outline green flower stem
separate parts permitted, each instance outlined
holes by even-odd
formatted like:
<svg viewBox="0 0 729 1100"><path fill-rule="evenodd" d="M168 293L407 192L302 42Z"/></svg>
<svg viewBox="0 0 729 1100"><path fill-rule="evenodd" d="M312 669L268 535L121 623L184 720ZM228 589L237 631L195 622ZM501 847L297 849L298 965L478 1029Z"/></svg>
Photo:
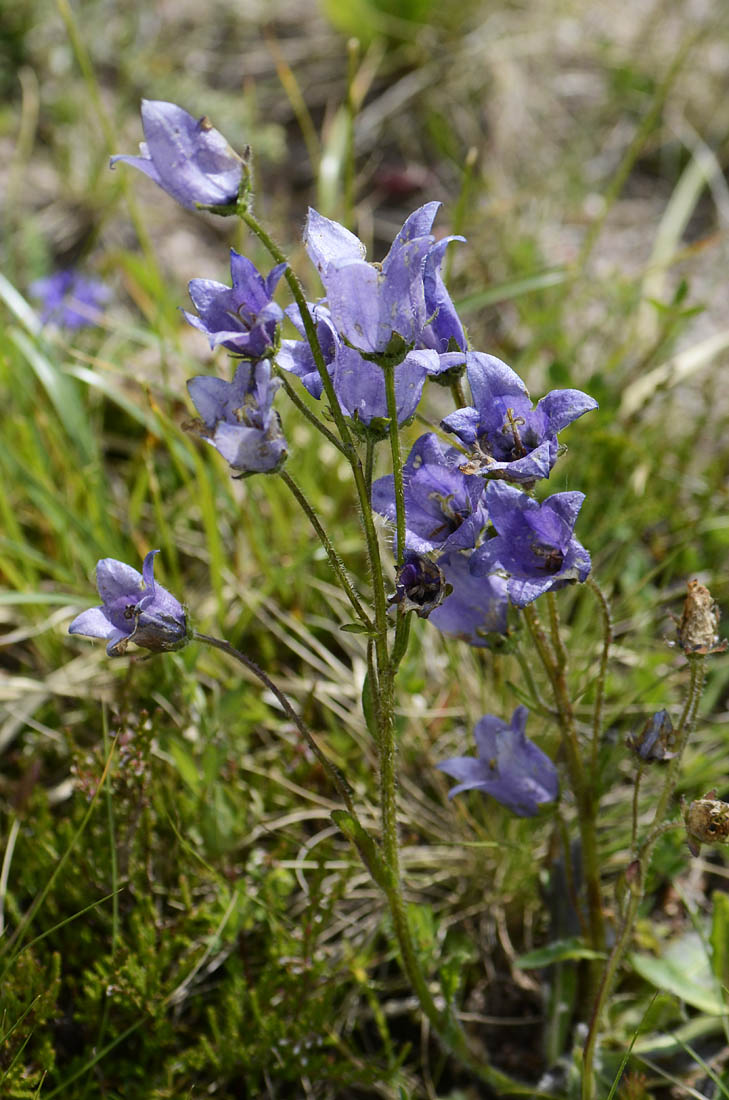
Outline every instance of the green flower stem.
<svg viewBox="0 0 729 1100"><path fill-rule="evenodd" d="M593 715L593 723L590 771L594 782L597 774L599 746L605 690L605 685L610 648L613 638L612 621L610 607L608 600L595 580L590 575L585 582L597 600L603 623L603 645L596 684L596 694Z"/></svg>
<svg viewBox="0 0 729 1100"><path fill-rule="evenodd" d="M600 883L600 872L596 830L596 805L592 784L585 776L573 711L566 680L566 655L562 656L561 638L559 656L553 652L534 608L530 605L524 609L524 616L551 685L561 731L570 783L575 797L582 850L583 872L585 878L591 947L598 952L605 949L605 932ZM558 625L551 608L553 637ZM596 960L592 964L593 982L597 980Z"/></svg>
<svg viewBox="0 0 729 1100"><path fill-rule="evenodd" d="M637 870L637 880L630 884L630 895L619 933L605 969L595 1002L584 1052L582 1089L582 1100L594 1100L595 1086L593 1067L603 1012L614 982L618 967L632 936L634 924L643 895L645 873L649 867L655 844L663 834L673 828L680 827L680 823L663 821L676 786L682 756L695 722L703 689L706 655L687 654L690 670L690 681L679 726L679 740L676 756L670 761L664 787L655 810L652 825L645 840L638 847L639 860L634 860L632 866Z"/></svg>
<svg viewBox="0 0 729 1100"><path fill-rule="evenodd" d="M274 372L281 382L284 390L292 403L307 420L341 453L345 453L343 445L334 433L329 430L326 426L300 398L289 381L286 372L274 365Z"/></svg>
<svg viewBox="0 0 729 1100"><path fill-rule="evenodd" d="M406 652L409 639L410 628L410 624L412 617L412 612L405 614L399 611L396 625L395 638L391 655L391 666L395 673L399 665Z"/></svg>
<svg viewBox="0 0 729 1100"><path fill-rule="evenodd" d="M631 838L630 850L633 855L636 851L639 814L639 794L642 777L645 769L645 763L641 760L635 777L632 804L632 815Z"/></svg>
<svg viewBox="0 0 729 1100"><path fill-rule="evenodd" d="M456 409L460 409L468 406L468 402L465 395L461 378L457 378L451 383L450 387Z"/></svg>
<svg viewBox="0 0 729 1100"><path fill-rule="evenodd" d="M368 497L371 501L372 484L374 467L375 447L375 441L368 435L366 442L365 459L365 481Z"/></svg>
<svg viewBox="0 0 729 1100"><path fill-rule="evenodd" d="M395 380L395 364L390 363L382 365L385 381L387 407L389 422L389 435L392 459L396 513L396 561L398 569L402 566L405 546L406 523L402 461L396 403Z"/></svg>
<svg viewBox="0 0 729 1100"><path fill-rule="evenodd" d="M360 517L364 532L372 577L374 601L376 636L375 643L379 664L387 662L387 629L385 585L378 540L370 503L370 499L362 465L326 366L314 324L300 281L288 265L285 270L285 277L300 312L306 335L342 444L342 450L352 469L358 498ZM286 257L278 246L242 202L238 209L239 216L259 239L277 263L286 262Z"/></svg>
<svg viewBox="0 0 729 1100"><path fill-rule="evenodd" d="M653 827L662 823L676 787L682 756L695 722L704 684L706 659L705 655L687 654L690 672L689 684L685 701L677 732L676 756L668 763L668 774L654 816Z"/></svg>
<svg viewBox="0 0 729 1100"><path fill-rule="evenodd" d="M374 628L372 621L363 606L347 574L346 568L330 540L315 510L301 489L284 466L278 473L281 478L288 487L310 521L326 552L330 563L339 581L340 585L350 601L353 609L364 626L371 632Z"/></svg>
<svg viewBox="0 0 729 1100"><path fill-rule="evenodd" d="M307 726L293 708L286 696L271 679L253 660L224 640L209 636L195 630L193 634L193 638L225 653L240 663L255 675L276 698L287 715L295 725L311 750L329 777L352 817L359 823L359 819L352 800L353 791L340 769L329 760L319 747Z"/></svg>
<svg viewBox="0 0 729 1100"><path fill-rule="evenodd" d="M556 659L556 665L557 669L560 673L566 670L568 662L568 655L561 634L559 613L555 594L553 591L549 591L546 596L546 600L549 614L550 630L552 646Z"/></svg>

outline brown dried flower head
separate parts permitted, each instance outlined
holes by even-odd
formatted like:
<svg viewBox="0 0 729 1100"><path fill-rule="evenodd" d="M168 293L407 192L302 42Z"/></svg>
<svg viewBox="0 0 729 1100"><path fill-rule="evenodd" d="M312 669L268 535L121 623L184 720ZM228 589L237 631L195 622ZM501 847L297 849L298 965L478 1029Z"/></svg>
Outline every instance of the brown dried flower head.
<svg viewBox="0 0 729 1100"><path fill-rule="evenodd" d="M678 643L685 653L702 655L723 652L727 647L727 642L720 639L718 631L719 617L719 609L708 588L696 580L690 580L688 584L688 590L681 618L677 630Z"/></svg>
<svg viewBox="0 0 729 1100"><path fill-rule="evenodd" d="M692 802L686 807L684 803L683 813L689 847L694 857L699 855L701 843L729 843L729 803L716 799L716 789L708 792L704 798Z"/></svg>

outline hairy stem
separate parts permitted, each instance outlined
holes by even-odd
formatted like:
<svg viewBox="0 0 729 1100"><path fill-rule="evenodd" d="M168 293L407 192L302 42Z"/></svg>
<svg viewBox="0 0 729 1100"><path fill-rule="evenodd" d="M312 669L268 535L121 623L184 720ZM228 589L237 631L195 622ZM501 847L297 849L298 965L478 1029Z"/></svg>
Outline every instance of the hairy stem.
<svg viewBox="0 0 729 1100"><path fill-rule="evenodd" d="M346 568L328 536L315 510L308 499L285 467L278 474L292 493L311 523L325 550L330 563L344 592L347 596L356 614L365 627L371 632L374 627L372 621L363 606L347 574Z"/></svg>
<svg viewBox="0 0 729 1100"><path fill-rule="evenodd" d="M286 696L266 673L250 658L226 641L194 631L193 638L220 650L240 663L256 676L261 682L276 698L284 711L294 724L325 771L353 818L359 821L352 799L352 790L340 769L328 759L318 745L308 727L294 709Z"/></svg>
<svg viewBox="0 0 729 1100"><path fill-rule="evenodd" d="M703 688L706 659L704 655L689 654L690 681L678 730L679 739L676 756L670 761L664 786L655 811L652 824L647 836L638 847L637 857L632 863L632 880L629 885L630 895L619 934L605 968L593 1009L584 1053L582 1091L582 1100L594 1100L595 1086L593 1066L603 1013L615 979L619 964L631 939L635 920L643 895L645 878L657 840L670 829L677 827L677 823L664 821L665 815L676 785L682 756L695 722Z"/></svg>

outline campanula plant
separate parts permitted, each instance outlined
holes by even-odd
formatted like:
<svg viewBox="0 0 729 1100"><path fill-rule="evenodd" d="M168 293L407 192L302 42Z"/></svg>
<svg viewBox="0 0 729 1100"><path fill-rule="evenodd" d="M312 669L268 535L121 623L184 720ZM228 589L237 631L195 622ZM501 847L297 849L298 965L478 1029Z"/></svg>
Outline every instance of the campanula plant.
<svg viewBox="0 0 729 1100"><path fill-rule="evenodd" d="M193 277L189 291L197 312L184 315L216 347L221 345L237 360L233 379L200 375L188 380L189 395L200 417L186 426L218 451L236 477L264 473L279 476L312 526L352 613L344 628L361 637L366 670L361 702L377 754L378 828L363 819L349 784L278 685L244 653L223 640L191 630L181 604L154 581L150 553L142 573L107 558L96 572L103 604L76 617L70 632L106 638L110 655L121 656L131 641L156 652L179 648L193 638L225 653L253 672L275 697L321 763L342 806L331 817L354 847L384 899L401 965L425 1017L447 1051L500 1096L526 1090L493 1067L486 1052L474 1050L458 1018L452 993L438 987L414 931L402 884L398 807L396 716L398 672L408 650L413 617L479 651L520 649L526 687L550 737L544 746L526 737L527 707L520 703L509 720L488 712L475 725L476 755L454 755L431 766L423 782L437 785L439 770L458 780L449 796L474 791L486 796L483 810L550 821L569 870L587 963L578 1011L590 1024L582 1074L582 1098L594 1097L596 1053L606 999L635 922L643 874L664 819L658 813L650 832L640 840L636 815L631 901L621 909L619 930L609 954L598 825L602 712L612 628L608 604L593 578L591 556L576 534L584 493L541 491L561 455L560 433L598 405L591 396L575 389L553 390L534 404L521 377L498 357L471 346L441 273L445 250L461 236L434 237L433 228L440 203L428 202L408 216L381 263L369 261L361 240L346 227L309 209L304 232L305 250L321 282L322 298L311 302L284 255L254 214L246 155L240 158L206 119L198 121L175 104L143 101L142 118L146 141L140 157L113 157L141 169L183 206L237 215L269 252L274 266L266 277L235 250L231 255L232 286ZM350 476L362 533L367 568L358 577L295 478L274 397L281 388L289 400L284 417L300 413L336 449ZM577 706L570 689L569 658L558 602L562 590L582 586L596 603L603 634L590 700ZM702 604L707 627L701 634L690 608L678 632L692 675L688 702L672 733L660 813L665 816L683 750L698 710L705 656L720 647L711 597ZM442 430L421 433L404 459L401 428L423 413L431 380L452 388L455 408L442 419ZM548 689L543 699L534 682L536 666ZM281 279L294 299L279 304ZM658 757L640 750L641 768ZM299 382L317 403L300 399Z"/></svg>
<svg viewBox="0 0 729 1100"><path fill-rule="evenodd" d="M141 112L145 141L140 144L140 156L117 154L111 158L111 167L119 163L127 163L140 170L182 205L192 210L201 205L227 207L235 203L246 174L245 162L205 117L195 118L176 104L164 101L142 100Z"/></svg>
<svg viewBox="0 0 729 1100"><path fill-rule="evenodd" d="M159 550L152 550L144 558L142 574L128 564L109 558L98 561L96 573L97 587L103 602L101 606L88 609L77 616L68 628L70 633L108 640L107 653L113 657L124 656L130 642L154 652L166 652L179 649L186 645L190 637L186 614L182 604L163 587L156 582L154 576L154 559Z"/></svg>

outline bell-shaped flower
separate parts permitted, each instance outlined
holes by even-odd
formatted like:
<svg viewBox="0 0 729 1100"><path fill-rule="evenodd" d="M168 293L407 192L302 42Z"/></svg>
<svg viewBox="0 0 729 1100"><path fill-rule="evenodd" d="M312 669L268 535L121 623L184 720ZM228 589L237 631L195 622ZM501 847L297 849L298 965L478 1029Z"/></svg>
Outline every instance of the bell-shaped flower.
<svg viewBox="0 0 729 1100"><path fill-rule="evenodd" d="M205 117L197 119L175 104L163 101L142 100L141 113L145 142L140 144L140 156L116 155L111 157L111 167L121 161L138 168L187 209L195 209L197 205L225 207L236 204L244 174L249 172L244 161Z"/></svg>
<svg viewBox="0 0 729 1100"><path fill-rule="evenodd" d="M415 611L419 617L426 618L441 604L446 595L446 584L443 572L432 558L406 549L403 556L403 563L397 571L395 592L390 596L388 602L391 608L401 604L405 612Z"/></svg>
<svg viewBox="0 0 729 1100"><path fill-rule="evenodd" d="M509 603L506 580L499 575L475 577L469 570L469 553L455 551L439 559L438 563L446 582L452 590L430 616L430 622L442 632L463 641L472 646L490 648L506 636L508 628L508 609Z"/></svg>
<svg viewBox="0 0 729 1100"><path fill-rule="evenodd" d="M524 383L514 371L499 359L479 352L467 352L465 356L467 374L474 405L458 410L442 420L442 427L454 433L469 450L468 470L483 476L525 483L548 477L558 455L557 434L571 422L597 406L597 402L582 391L572 389L554 390L541 399L534 409Z"/></svg>
<svg viewBox="0 0 729 1100"><path fill-rule="evenodd" d="M524 607L544 593L577 581L585 582L591 567L590 555L573 535L574 526L585 496L579 492L566 492L555 494L540 503L515 487L499 481L492 481L486 485L485 504L491 521L498 534L476 549L470 559L471 572L478 577L499 573L507 576L507 590L510 598L517 607Z"/></svg>
<svg viewBox="0 0 729 1100"><path fill-rule="evenodd" d="M154 580L154 557L160 550L152 550L144 559L142 574L129 565L111 558L102 559L97 563L96 576L98 592L103 602L101 606L88 609L76 617L69 627L69 633L108 639L107 652L110 657L123 656L130 642L154 652L163 652L181 649L189 640L190 634L184 609L178 600Z"/></svg>
<svg viewBox="0 0 729 1100"><path fill-rule="evenodd" d="M424 346L432 348L440 353L447 352L455 347L465 351L467 344L466 336L458 314L445 286L440 269L447 246L454 241L466 241L462 236L451 235L436 242L427 253L423 269L423 279L426 314L428 322L421 333L420 339Z"/></svg>
<svg viewBox="0 0 729 1100"><path fill-rule="evenodd" d="M373 420L388 418L384 371L380 366L366 359L342 340L333 322L330 310L322 304L309 306L316 328L322 354L343 412L368 426ZM437 375L450 368L450 358L430 349L409 352L395 368L395 399L398 424L402 424L413 415L420 400L426 379ZM282 341L275 360L278 366L297 375L307 390L317 399L321 397L323 385L307 340L286 340ZM305 330L298 307L293 305L286 310L287 316L303 335Z"/></svg>
<svg viewBox="0 0 729 1100"><path fill-rule="evenodd" d="M100 280L83 276L73 269L64 269L32 282L29 289L31 295L42 303L41 322L45 324L50 322L66 328L73 329L96 325L100 322L103 308L110 298L110 291Z"/></svg>
<svg viewBox="0 0 729 1100"><path fill-rule="evenodd" d="M280 368L296 375L310 394L316 399L320 399L323 391L323 384L309 343L306 338L305 329L298 305L294 304L285 309L285 314L304 339L282 339L276 355L276 363ZM326 306L320 303L307 303L313 321L324 360L330 375L338 351L342 344L332 321L330 312Z"/></svg>
<svg viewBox="0 0 729 1100"><path fill-rule="evenodd" d="M183 311L188 322L206 335L212 348L221 344L235 354L255 361L269 354L273 346L277 329L283 318L283 311L271 298L287 265L283 263L278 265L264 278L250 260L231 249L231 265L232 287L212 280L194 279L189 284L189 293L199 316Z"/></svg>
<svg viewBox="0 0 729 1100"><path fill-rule="evenodd" d="M557 770L549 757L525 736L525 727L529 712L525 706L517 706L509 725L494 715L487 714L479 720L474 730L477 752L477 757L454 757L439 763L436 767L460 782L449 791L449 799L465 790L477 789L492 797L519 816L528 817L536 815L539 805L556 800L559 790Z"/></svg>
<svg viewBox="0 0 729 1100"><path fill-rule="evenodd" d="M445 554L453 549L472 549L488 522L488 516L482 502L484 483L481 479L463 474L457 466L463 454L453 448L445 448L433 432L420 437L413 446L403 468L403 479L406 521L406 547L422 553L438 550ZM395 524L396 508L393 474L375 480L372 489L372 508Z"/></svg>
<svg viewBox="0 0 729 1100"><path fill-rule="evenodd" d="M246 474L261 472L277 472L287 458L287 448L278 415L272 408L272 402L281 381L271 378L271 365L266 359L255 363L243 360L238 367L232 382L209 376L199 376L187 381L188 391L201 419L188 426L218 450L232 468Z"/></svg>
<svg viewBox="0 0 729 1100"><path fill-rule="evenodd" d="M411 214L402 227L381 264L366 263L363 243L346 228L310 209L304 233L304 240L308 254L320 274L335 328L351 346L366 353L383 353L396 333L409 349L428 347L438 351L446 350L451 329L456 325L455 313L439 274L445 241L436 246L430 232L439 204L431 201ZM440 328L434 329L441 308L443 315ZM428 256L435 248L435 255L428 265ZM423 335L428 327L427 340Z"/></svg>

